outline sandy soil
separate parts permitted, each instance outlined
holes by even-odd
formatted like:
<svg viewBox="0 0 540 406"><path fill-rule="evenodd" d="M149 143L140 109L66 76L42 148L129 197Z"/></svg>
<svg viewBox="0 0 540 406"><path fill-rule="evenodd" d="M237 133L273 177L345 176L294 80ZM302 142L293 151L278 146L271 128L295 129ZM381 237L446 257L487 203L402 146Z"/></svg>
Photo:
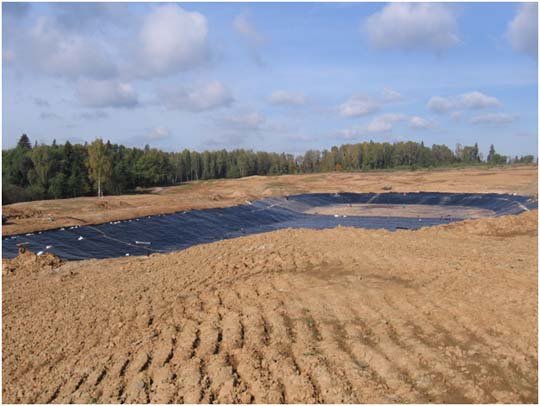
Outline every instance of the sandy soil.
<svg viewBox="0 0 540 406"><path fill-rule="evenodd" d="M537 210L516 216L473 220L416 231L387 232L345 228L326 230L285 230L193 247L182 252L146 257L61 263L28 255L4 263L3 290L3 402L10 402L320 402L537 402Z"/></svg>
<svg viewBox="0 0 540 406"><path fill-rule="evenodd" d="M76 225L94 224L148 215L168 213L184 210L231 206L264 197L303 193L326 192L384 192L389 190L403 192L425 191L458 192L513 192L526 195L537 195L537 166L520 166L504 168L470 168L450 170L377 172L363 173L334 173L307 175L291 175L275 177L253 177L237 179L194 182L180 186L154 189L148 194L111 196L100 199L92 197L20 203L2 207L3 214L9 216L9 223L2 227L2 235L8 235Z"/></svg>
<svg viewBox="0 0 540 406"><path fill-rule="evenodd" d="M494 214L493 210L473 208L464 206L436 206L413 204L404 205L390 204L338 204L329 206L313 207L305 212L309 214L349 216L403 217L414 218L418 217L441 218L451 217L461 219L488 217Z"/></svg>

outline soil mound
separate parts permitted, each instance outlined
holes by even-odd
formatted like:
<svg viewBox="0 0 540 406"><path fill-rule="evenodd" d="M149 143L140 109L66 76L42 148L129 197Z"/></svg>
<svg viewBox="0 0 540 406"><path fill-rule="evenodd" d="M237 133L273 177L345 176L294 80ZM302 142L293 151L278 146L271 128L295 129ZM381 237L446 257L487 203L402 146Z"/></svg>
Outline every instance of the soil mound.
<svg viewBox="0 0 540 406"><path fill-rule="evenodd" d="M2 270L3 275L14 275L33 273L42 272L45 270L51 270L60 267L65 261L51 253L45 253L41 255L38 255L29 251L24 251L11 260L7 259L3 259Z"/></svg>
<svg viewBox="0 0 540 406"><path fill-rule="evenodd" d="M486 218L481 221L467 220L457 223L441 226L444 229L478 235L490 236L507 237L532 234L537 236L538 224L538 210L532 210L515 216L511 215L497 218Z"/></svg>

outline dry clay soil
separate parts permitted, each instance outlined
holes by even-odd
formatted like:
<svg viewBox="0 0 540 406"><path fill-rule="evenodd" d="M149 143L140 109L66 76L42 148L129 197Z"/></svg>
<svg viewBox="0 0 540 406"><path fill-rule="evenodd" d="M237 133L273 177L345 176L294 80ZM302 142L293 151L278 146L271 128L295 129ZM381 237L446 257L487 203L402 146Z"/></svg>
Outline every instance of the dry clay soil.
<svg viewBox="0 0 540 406"><path fill-rule="evenodd" d="M26 253L3 264L3 371L3 402L39 402L161 402L272 402L371 402L537 402L537 261L537 210L514 216L473 220L420 230L390 232L337 227L330 230L284 230L192 247L184 251L162 255L62 263L54 258ZM469 189L500 188L510 192L527 188L535 190L536 173L512 181L497 174L469 177ZM495 176L504 181L485 187L484 180Z"/></svg>

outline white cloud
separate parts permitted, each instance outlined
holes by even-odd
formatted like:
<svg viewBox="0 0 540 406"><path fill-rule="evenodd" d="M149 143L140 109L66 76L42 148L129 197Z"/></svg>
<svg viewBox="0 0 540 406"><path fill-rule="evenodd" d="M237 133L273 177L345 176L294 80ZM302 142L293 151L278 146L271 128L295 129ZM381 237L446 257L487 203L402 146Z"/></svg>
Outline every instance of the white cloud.
<svg viewBox="0 0 540 406"><path fill-rule="evenodd" d="M154 140L152 141L162 140L170 137L171 133L169 129L168 128L159 126L151 130L145 137L148 140Z"/></svg>
<svg viewBox="0 0 540 406"><path fill-rule="evenodd" d="M335 135L335 138L348 140L351 139L357 138L365 135L366 133L365 129L357 128L346 128L348 129L343 129L338 131Z"/></svg>
<svg viewBox="0 0 540 406"><path fill-rule="evenodd" d="M255 45L260 45L265 40L262 36L257 30L253 23L249 20L249 16L245 13L243 13L235 17L233 24L234 29L239 33L247 40L251 43Z"/></svg>
<svg viewBox="0 0 540 406"><path fill-rule="evenodd" d="M459 111L455 111L450 114L452 119L456 121L460 121L463 115L463 112Z"/></svg>
<svg viewBox="0 0 540 406"><path fill-rule="evenodd" d="M383 101L388 103L393 102L399 101L403 99L402 95L398 92L390 88L386 88L383 90L382 97Z"/></svg>
<svg viewBox="0 0 540 406"><path fill-rule="evenodd" d="M254 24L250 20L248 14L244 13L236 16L233 22L233 27L242 37L247 44L249 49L250 56L258 65L262 65L262 59L259 50L264 42L264 38L258 31Z"/></svg>
<svg viewBox="0 0 540 406"><path fill-rule="evenodd" d="M515 121L518 117L517 115L501 113L494 113L492 114L478 115L471 118L469 123L476 125L481 125L496 126L505 125Z"/></svg>
<svg viewBox="0 0 540 406"><path fill-rule="evenodd" d="M353 96L344 103L339 106L339 114L344 117L358 117L368 115L374 113L380 109L380 103L367 96Z"/></svg>
<svg viewBox="0 0 540 406"><path fill-rule="evenodd" d="M482 109L492 107L497 107L501 105L500 101L496 98L477 91L472 91L461 95L448 97L434 96L428 101L427 106L430 111L437 113L445 113L452 110L463 109Z"/></svg>
<svg viewBox="0 0 540 406"><path fill-rule="evenodd" d="M538 54L538 7L537 3L525 3L519 6L518 12L514 19L509 23L506 35L513 49L519 52L524 53L536 58Z"/></svg>
<svg viewBox="0 0 540 406"><path fill-rule="evenodd" d="M139 35L141 58L140 62L145 74L168 75L187 70L204 62L208 56L207 38L208 34L207 20L203 15L197 12L189 12L174 4L167 4L156 8L145 17L143 25Z"/></svg>
<svg viewBox="0 0 540 406"><path fill-rule="evenodd" d="M378 12L367 18L364 26L372 46L379 49L416 50L422 50L438 52L443 51L459 43L457 21L450 7L437 3L391 3Z"/></svg>
<svg viewBox="0 0 540 406"><path fill-rule="evenodd" d="M306 102L305 97L302 93L298 93L290 92L282 90L275 90L269 97L270 103L277 105L302 105Z"/></svg>
<svg viewBox="0 0 540 406"><path fill-rule="evenodd" d="M453 102L449 99L438 96L434 96L428 101L427 105L428 109L434 112L439 113L443 113L448 111L454 108L455 107Z"/></svg>
<svg viewBox="0 0 540 406"><path fill-rule="evenodd" d="M154 7L146 15L136 16L122 4L84 4L60 4L54 7L54 12L36 18L34 23L27 30L12 23L6 29L10 30L4 45L3 62L15 61L15 50L18 62L33 72L40 72L49 75L75 79L83 78L132 80L136 78L148 78L178 73L198 66L209 60L208 32L207 21L202 14L195 12L187 12L175 4L171 4Z"/></svg>
<svg viewBox="0 0 540 406"><path fill-rule="evenodd" d="M374 117L367 125L354 127L340 130L337 134L337 138L348 139L371 135L389 135L393 130L395 125L399 123L408 124L410 128L417 130L422 130L434 128L437 124L430 120L417 116L410 116L398 113L387 113Z"/></svg>
<svg viewBox="0 0 540 406"><path fill-rule="evenodd" d="M222 123L226 125L227 127L239 130L260 130L267 119L261 114L257 112L253 112L247 114L233 115L222 118Z"/></svg>
<svg viewBox="0 0 540 406"><path fill-rule="evenodd" d="M37 67L44 72L51 75L76 78L85 76L95 78L111 78L116 72L116 68L110 56L105 50L105 44L93 38L62 30L52 18L40 17L25 39L27 43L23 45L26 49L24 54L31 66Z"/></svg>
<svg viewBox="0 0 540 406"><path fill-rule="evenodd" d="M367 127L367 131L371 133L381 133L388 132L392 131L394 124L398 122L406 120L406 116L402 114L388 113L389 114L384 114L374 118Z"/></svg>
<svg viewBox="0 0 540 406"><path fill-rule="evenodd" d="M120 107L131 108L137 106L138 102L138 96L130 84L126 83L109 80L102 81L83 79L78 82L77 87L77 95L82 105L88 107L100 108L111 107Z"/></svg>
<svg viewBox="0 0 540 406"><path fill-rule="evenodd" d="M230 106L234 101L231 91L219 81L212 81L197 87L183 87L160 89L159 94L163 99L168 108L197 112L212 110L221 107Z"/></svg>
<svg viewBox="0 0 540 406"><path fill-rule="evenodd" d="M427 129L429 129L435 127L435 123L433 121L417 116L412 116L409 120L409 124L412 129L422 130Z"/></svg>
<svg viewBox="0 0 540 406"><path fill-rule="evenodd" d="M403 96L398 92L390 88L384 88L380 95L376 97L364 94L357 94L352 96L338 107L339 114L343 117L351 118L352 117L359 117L369 115L378 111L386 104L388 104L402 100Z"/></svg>
<svg viewBox="0 0 540 406"><path fill-rule="evenodd" d="M501 105L497 98L490 96L484 94L478 91L474 91L472 92L466 93L459 96L457 102L458 106L464 108L477 109L481 109L491 107L496 107Z"/></svg>

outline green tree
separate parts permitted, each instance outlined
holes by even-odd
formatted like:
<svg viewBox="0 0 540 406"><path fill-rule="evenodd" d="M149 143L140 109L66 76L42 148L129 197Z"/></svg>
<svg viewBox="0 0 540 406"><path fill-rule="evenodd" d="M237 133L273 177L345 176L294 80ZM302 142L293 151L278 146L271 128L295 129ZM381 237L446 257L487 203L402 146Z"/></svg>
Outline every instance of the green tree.
<svg viewBox="0 0 540 406"><path fill-rule="evenodd" d="M496 154L495 149L493 144L491 144L489 152L487 158L487 162L490 163L491 163L495 154Z"/></svg>
<svg viewBox="0 0 540 406"><path fill-rule="evenodd" d="M49 146L45 145L40 145L33 148L30 155L33 163L33 167L35 176L32 177L34 181L32 183L39 185L44 191L47 191L49 187L49 182L52 177L55 164L51 150Z"/></svg>
<svg viewBox="0 0 540 406"><path fill-rule="evenodd" d="M110 176L112 167L111 159L107 152L106 147L101 139L98 138L88 146L88 159L87 164L89 171L89 176L93 181L97 188L98 197L103 197L102 185L107 181Z"/></svg>
<svg viewBox="0 0 540 406"><path fill-rule="evenodd" d="M32 146L28 136L26 134L22 134L17 144L17 147L28 150L31 150Z"/></svg>
<svg viewBox="0 0 540 406"><path fill-rule="evenodd" d="M59 173L52 178L48 191L49 195L56 199L61 198L66 196L67 188L67 181L66 177L63 173Z"/></svg>

